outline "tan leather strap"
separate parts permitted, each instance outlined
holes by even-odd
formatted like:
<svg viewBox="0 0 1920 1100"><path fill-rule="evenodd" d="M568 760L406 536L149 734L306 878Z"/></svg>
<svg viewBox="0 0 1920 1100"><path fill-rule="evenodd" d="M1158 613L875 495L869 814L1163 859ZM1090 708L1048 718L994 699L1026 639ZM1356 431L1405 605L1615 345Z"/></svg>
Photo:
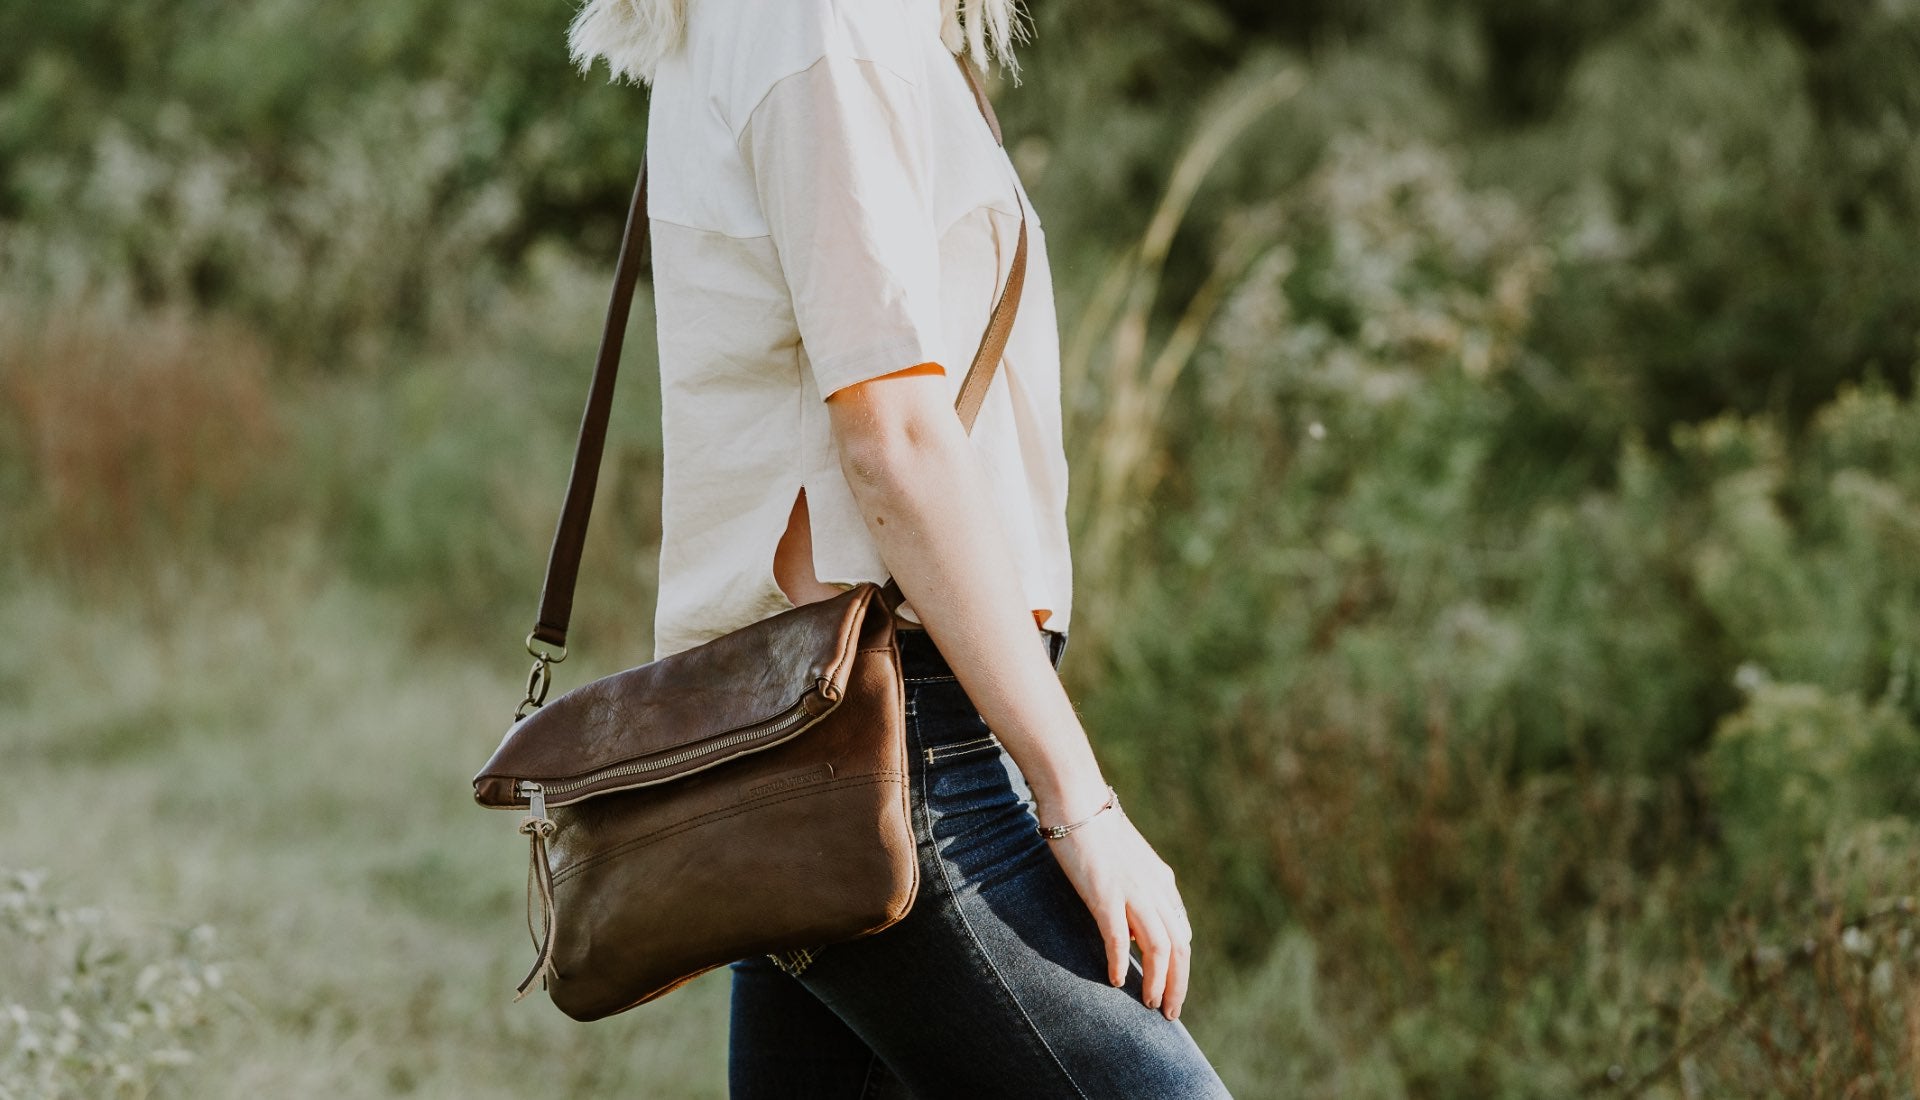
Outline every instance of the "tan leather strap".
<svg viewBox="0 0 1920 1100"><path fill-rule="evenodd" d="M649 240L646 201L647 168L643 158L625 227L609 306L585 409L579 428L575 457L549 560L538 619L530 638L565 649L579 567L605 444L613 391L636 283ZM986 326L955 403L957 413L969 433L999 364L1017 311L1027 260L1027 219L1022 198L1020 229L1011 270ZM1002 142L1001 130L991 106L964 52L956 57L997 144ZM890 609L900 601L899 587L889 579L883 593Z"/></svg>

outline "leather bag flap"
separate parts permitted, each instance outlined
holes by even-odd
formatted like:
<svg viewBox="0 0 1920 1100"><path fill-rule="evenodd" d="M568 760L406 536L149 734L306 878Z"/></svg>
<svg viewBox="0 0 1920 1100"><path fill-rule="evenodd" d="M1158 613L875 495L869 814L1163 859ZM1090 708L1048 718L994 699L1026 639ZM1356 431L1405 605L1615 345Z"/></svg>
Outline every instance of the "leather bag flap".
<svg viewBox="0 0 1920 1100"><path fill-rule="evenodd" d="M837 706L844 695L867 613L889 614L874 583L862 583L839 596L794 608L679 653L580 686L538 708L510 728L491 759L473 781L476 801L493 809L528 806L521 782L540 784L548 806L564 805L612 791L667 781L793 737Z"/></svg>

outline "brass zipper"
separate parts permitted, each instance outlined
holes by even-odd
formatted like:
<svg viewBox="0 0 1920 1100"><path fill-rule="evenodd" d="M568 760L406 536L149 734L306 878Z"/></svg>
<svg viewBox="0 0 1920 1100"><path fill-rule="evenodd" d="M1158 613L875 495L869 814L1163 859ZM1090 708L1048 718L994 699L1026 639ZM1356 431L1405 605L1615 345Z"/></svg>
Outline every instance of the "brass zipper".
<svg viewBox="0 0 1920 1100"><path fill-rule="evenodd" d="M530 798L539 797L544 808L546 796L566 794L608 779L647 774L704 755L765 736L770 732L779 731L781 726L807 716L806 701L804 697L784 712L755 726L735 731L717 740L706 742L661 758L600 770L581 778L558 783L543 784L531 781L517 783L517 792ZM813 723L805 722L785 734L793 737ZM645 783L636 783L629 786L641 786Z"/></svg>

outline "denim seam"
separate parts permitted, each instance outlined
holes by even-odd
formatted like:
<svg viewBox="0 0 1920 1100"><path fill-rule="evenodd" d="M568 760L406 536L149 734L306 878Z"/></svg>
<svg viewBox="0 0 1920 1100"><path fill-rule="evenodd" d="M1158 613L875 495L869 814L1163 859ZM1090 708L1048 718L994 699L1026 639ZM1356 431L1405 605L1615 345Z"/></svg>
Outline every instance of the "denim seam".
<svg viewBox="0 0 1920 1100"><path fill-rule="evenodd" d="M1013 991L990 954L985 949L967 914L934 830L934 816L931 801L931 780L928 771L922 770L920 781L922 792L922 813L926 820L926 834L948 895L954 899L953 909L965 931L973 953L982 961L1009 1001L1027 1024L1029 1031L1058 1069L1062 1077L1080 1100L1089 1100ZM914 721L916 737L924 743L917 716Z"/></svg>
<svg viewBox="0 0 1920 1100"><path fill-rule="evenodd" d="M876 1100L880 1083L876 1078L875 1071L880 1066L881 1061L877 1052L871 1052L869 1065L863 1079L858 1095L858 1100Z"/></svg>
<svg viewBox="0 0 1920 1100"><path fill-rule="evenodd" d="M1001 743L993 733L985 736L967 741L935 746L931 745L924 747L924 758L931 763L964 753L997 746Z"/></svg>

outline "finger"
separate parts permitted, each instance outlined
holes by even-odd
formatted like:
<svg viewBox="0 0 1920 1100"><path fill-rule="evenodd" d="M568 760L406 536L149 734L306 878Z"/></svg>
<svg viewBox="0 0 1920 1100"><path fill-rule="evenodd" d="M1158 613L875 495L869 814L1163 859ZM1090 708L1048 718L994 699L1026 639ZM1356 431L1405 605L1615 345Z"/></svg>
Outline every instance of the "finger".
<svg viewBox="0 0 1920 1100"><path fill-rule="evenodd" d="M1134 936L1142 945L1143 989L1142 1000L1149 1007L1159 1007L1163 996L1169 961L1170 937L1157 909L1140 907L1129 901L1128 907L1133 921Z"/></svg>
<svg viewBox="0 0 1920 1100"><path fill-rule="evenodd" d="M1189 916L1179 896L1175 893L1168 902L1165 910L1167 923L1172 940L1177 945L1191 945L1193 934Z"/></svg>
<svg viewBox="0 0 1920 1100"><path fill-rule="evenodd" d="M1168 989L1162 1011L1168 1019L1177 1019L1187 994L1191 971L1191 930L1184 912L1175 909L1172 920L1174 941L1171 954Z"/></svg>
<svg viewBox="0 0 1920 1100"><path fill-rule="evenodd" d="M1120 987L1124 982L1128 960L1129 934L1125 908L1116 906L1095 914L1105 946L1108 963L1108 979L1111 986Z"/></svg>
<svg viewBox="0 0 1920 1100"><path fill-rule="evenodd" d="M1190 943L1192 939L1192 929L1189 917L1177 893L1167 902L1168 926L1175 943Z"/></svg>

